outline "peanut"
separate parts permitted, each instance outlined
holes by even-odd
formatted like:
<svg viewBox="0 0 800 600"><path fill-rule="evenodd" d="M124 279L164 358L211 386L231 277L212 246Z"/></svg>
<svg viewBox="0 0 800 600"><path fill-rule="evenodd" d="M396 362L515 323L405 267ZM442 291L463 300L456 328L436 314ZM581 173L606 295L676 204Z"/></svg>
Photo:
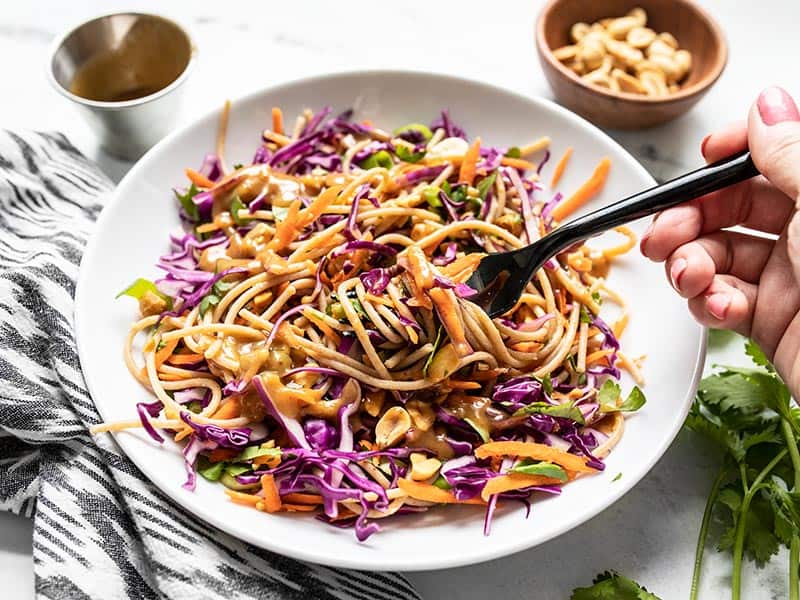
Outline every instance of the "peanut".
<svg viewBox="0 0 800 600"><path fill-rule="evenodd" d="M687 50L681 49L675 37L668 32L657 32L647 26L647 13L639 6L620 17L601 19L593 23L577 22L572 25L569 34L573 44L564 46L553 51L555 58L590 84L616 91L657 96L674 93L680 89L680 82L685 80L692 68L692 54Z"/></svg>

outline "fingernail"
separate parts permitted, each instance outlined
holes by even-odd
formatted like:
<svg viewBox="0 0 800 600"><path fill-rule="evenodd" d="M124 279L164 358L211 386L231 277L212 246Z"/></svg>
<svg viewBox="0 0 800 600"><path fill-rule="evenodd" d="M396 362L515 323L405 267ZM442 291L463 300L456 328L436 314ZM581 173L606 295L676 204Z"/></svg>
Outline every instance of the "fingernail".
<svg viewBox="0 0 800 600"><path fill-rule="evenodd" d="M715 293L708 297L706 301L706 305L709 312L712 316L721 321L725 319L732 300L729 295L725 293Z"/></svg>
<svg viewBox="0 0 800 600"><path fill-rule="evenodd" d="M705 159L706 155L706 146L711 136L711 134L709 134L705 136L701 142L701 154Z"/></svg>
<svg viewBox="0 0 800 600"><path fill-rule="evenodd" d="M800 112L791 96L786 91L779 87L774 86L768 88L761 92L757 102L758 110L762 120L766 125L770 126L787 121L800 121Z"/></svg>
<svg viewBox="0 0 800 600"><path fill-rule="evenodd" d="M672 286L676 291L680 291L680 279L687 266L687 262L684 258L679 258L674 261L670 267L669 274Z"/></svg>
<svg viewBox="0 0 800 600"><path fill-rule="evenodd" d="M645 250L646 244L653 232L655 223L655 219L647 228L643 234L640 241L640 251L645 255Z"/></svg>

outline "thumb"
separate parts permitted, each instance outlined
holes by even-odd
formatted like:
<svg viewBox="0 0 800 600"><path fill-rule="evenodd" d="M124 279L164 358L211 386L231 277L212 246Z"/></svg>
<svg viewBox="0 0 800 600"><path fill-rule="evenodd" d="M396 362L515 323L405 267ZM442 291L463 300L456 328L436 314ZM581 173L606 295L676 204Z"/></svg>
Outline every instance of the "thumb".
<svg viewBox="0 0 800 600"><path fill-rule="evenodd" d="M800 112L791 96L780 87L770 87L761 92L757 100L751 108L748 123L748 144L754 162L761 173L773 184L797 203L800 198Z"/></svg>
<svg viewBox="0 0 800 600"><path fill-rule="evenodd" d="M791 96L780 87L771 87L762 91L749 113L748 128L748 142L752 157L760 172L774 185L794 200L797 209L800 204L800 112ZM796 281L800 281L800 212L795 211L785 231L788 257L793 269Z"/></svg>

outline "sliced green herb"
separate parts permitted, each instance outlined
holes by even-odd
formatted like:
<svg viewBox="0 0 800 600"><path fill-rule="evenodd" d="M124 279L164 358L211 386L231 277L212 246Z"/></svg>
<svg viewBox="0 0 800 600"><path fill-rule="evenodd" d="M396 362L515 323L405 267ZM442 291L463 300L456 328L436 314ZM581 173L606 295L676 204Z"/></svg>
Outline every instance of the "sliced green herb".
<svg viewBox="0 0 800 600"><path fill-rule="evenodd" d="M580 322L583 323L591 324L592 322L592 318L588 310L583 306L581 306L580 313Z"/></svg>
<svg viewBox="0 0 800 600"><path fill-rule="evenodd" d="M200 401L195 400L190 402L186 406L189 411L196 414L200 413L204 407Z"/></svg>
<svg viewBox="0 0 800 600"><path fill-rule="evenodd" d="M231 477L235 477L243 474L251 470L252 467L238 464L229 464L225 469L225 473Z"/></svg>
<svg viewBox="0 0 800 600"><path fill-rule="evenodd" d="M621 479L622 475L622 472L619 472L612 480L612 482L615 482Z"/></svg>
<svg viewBox="0 0 800 600"><path fill-rule="evenodd" d="M424 149L419 151L415 151L411 150L405 146L398 145L395 152L396 156L401 160L408 163L416 163L420 161L425 156L426 152Z"/></svg>
<svg viewBox="0 0 800 600"><path fill-rule="evenodd" d="M597 395L597 400L600 405L600 410L607 413L612 412L634 412L640 409L646 403L646 399L642 391L638 386L634 386L628 396L621 404L617 404L621 394L621 389L618 384L609 379L603 383Z"/></svg>
<svg viewBox="0 0 800 600"><path fill-rule="evenodd" d="M230 214L232 219L236 225L243 225L243 219L239 215L239 211L243 209L247 208L238 195L235 195L231 203Z"/></svg>
<svg viewBox="0 0 800 600"><path fill-rule="evenodd" d="M232 166L234 170L238 170L244 167L245 166L241 163L236 163Z"/></svg>
<svg viewBox="0 0 800 600"><path fill-rule="evenodd" d="M433 483L433 485L439 488L445 490L449 490L453 488L442 475L439 475Z"/></svg>
<svg viewBox="0 0 800 600"><path fill-rule="evenodd" d="M423 189L422 193L422 197L426 200L427 204L432 208L438 208L442 207L442 202L439 196L440 190L438 187L432 186L428 186Z"/></svg>
<svg viewBox="0 0 800 600"><path fill-rule="evenodd" d="M485 200L491 187L493 186L497 176L497 171L495 170L487 176L482 179L477 185L478 192L481 200Z"/></svg>
<svg viewBox="0 0 800 600"><path fill-rule="evenodd" d="M184 194L180 194L177 190L174 191L175 195L181 204L185 212L190 219L194 221L199 221L199 210L197 206L193 201L193 199L200 191L193 182Z"/></svg>
<svg viewBox="0 0 800 600"><path fill-rule="evenodd" d="M280 457L282 453L281 448L263 448L260 446L251 446L246 448L237 456L231 462L244 462L252 460L259 457L265 456Z"/></svg>
<svg viewBox="0 0 800 600"><path fill-rule="evenodd" d="M572 402L560 404L551 404L543 402L534 402L516 411L513 416L521 416L539 414L562 418L570 419L582 425L585 423L584 416L578 407Z"/></svg>
<svg viewBox="0 0 800 600"><path fill-rule="evenodd" d="M597 304L601 305L603 301L601 295L599 291L593 291L591 295L592 298Z"/></svg>
<svg viewBox="0 0 800 600"><path fill-rule="evenodd" d="M394 136L400 136L406 132L415 131L419 133L424 137L425 141L431 140L433 134L428 126L418 123L410 123L394 130L393 133Z"/></svg>
<svg viewBox="0 0 800 600"><path fill-rule="evenodd" d="M566 472L561 466L545 461L539 462L526 459L511 469L511 472L519 473L529 475L537 475L552 478L564 482L568 480L568 476Z"/></svg>
<svg viewBox="0 0 800 600"><path fill-rule="evenodd" d="M218 481L222 475L226 467L226 463L221 461L221 462L212 463L205 458L201 458L198 462L198 467L197 471L201 476L210 481Z"/></svg>
<svg viewBox="0 0 800 600"><path fill-rule="evenodd" d="M202 298L199 307L199 313L201 317L205 316L209 309L215 306L220 302L221 298L213 293L211 293Z"/></svg>
<svg viewBox="0 0 800 600"><path fill-rule="evenodd" d="M433 348L426 361L423 367L423 375L427 378L428 371L431 364L435 355L439 348L442 341L443 327L440 325L438 329L436 338L434 344Z"/></svg>
<svg viewBox="0 0 800 600"><path fill-rule="evenodd" d="M382 167L388 169L392 167L393 161L391 156L387 150L379 150L359 163L360 168L367 170L378 167Z"/></svg>
<svg viewBox="0 0 800 600"><path fill-rule="evenodd" d="M272 205L271 210L273 216L276 222L284 222L288 214L288 210L289 210L288 206L280 206Z"/></svg>

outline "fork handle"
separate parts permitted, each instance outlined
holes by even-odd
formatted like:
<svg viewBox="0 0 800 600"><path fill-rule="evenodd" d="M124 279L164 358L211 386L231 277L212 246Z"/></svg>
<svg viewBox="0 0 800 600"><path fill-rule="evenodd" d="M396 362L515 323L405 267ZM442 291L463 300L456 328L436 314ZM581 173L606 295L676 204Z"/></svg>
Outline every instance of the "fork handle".
<svg viewBox="0 0 800 600"><path fill-rule="evenodd" d="M668 208L749 179L760 174L753 162L749 151L744 151L661 184L575 219L558 228L555 232L560 232L560 247L565 248L615 227L661 211Z"/></svg>

